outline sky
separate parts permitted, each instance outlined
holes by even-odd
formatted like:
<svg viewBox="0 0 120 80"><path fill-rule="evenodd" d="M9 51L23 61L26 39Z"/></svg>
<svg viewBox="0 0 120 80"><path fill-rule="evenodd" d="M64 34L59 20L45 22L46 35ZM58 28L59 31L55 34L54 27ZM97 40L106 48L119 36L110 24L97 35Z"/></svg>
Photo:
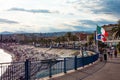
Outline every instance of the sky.
<svg viewBox="0 0 120 80"><path fill-rule="evenodd" d="M0 0L0 32L8 31L11 32L18 32L22 31L32 33L36 32L39 33L54 32L58 32L65 31L63 32L74 31L93 31L96 29L96 25L100 25L100 26L108 24L115 24L120 18L119 13L120 15L120 0Z"/></svg>

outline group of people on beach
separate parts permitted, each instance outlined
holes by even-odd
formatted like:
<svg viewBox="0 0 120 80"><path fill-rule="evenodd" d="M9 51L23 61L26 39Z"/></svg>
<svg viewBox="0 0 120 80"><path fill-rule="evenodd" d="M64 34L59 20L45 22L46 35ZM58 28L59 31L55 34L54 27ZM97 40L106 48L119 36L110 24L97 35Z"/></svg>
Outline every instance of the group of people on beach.
<svg viewBox="0 0 120 80"><path fill-rule="evenodd" d="M103 58L106 62L108 60L106 59L110 59L114 58L112 57L117 58L118 52L117 54L117 49L114 47L111 47L107 48L101 48L99 49L100 55L100 61L103 61ZM108 56L107 57L107 55L108 55Z"/></svg>
<svg viewBox="0 0 120 80"><path fill-rule="evenodd" d="M15 57L11 57L14 58L11 60L16 61L26 61L24 60L28 59L32 61L37 60L46 59L54 57L56 57L56 55L54 55L46 53L46 51L49 49L45 48L41 49L35 47L31 45L21 45L17 43L0 43L0 48L4 49L5 50L10 54L14 56Z"/></svg>

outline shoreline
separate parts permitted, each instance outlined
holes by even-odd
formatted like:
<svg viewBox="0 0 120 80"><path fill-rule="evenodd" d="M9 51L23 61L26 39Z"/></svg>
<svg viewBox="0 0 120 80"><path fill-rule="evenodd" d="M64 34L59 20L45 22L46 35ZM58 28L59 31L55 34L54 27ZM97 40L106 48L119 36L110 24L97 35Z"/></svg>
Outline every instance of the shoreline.
<svg viewBox="0 0 120 80"><path fill-rule="evenodd" d="M15 58L16 58L14 54L11 52L7 50L3 49L3 51L10 55L11 55L12 59L11 63L12 62L14 62Z"/></svg>
<svg viewBox="0 0 120 80"><path fill-rule="evenodd" d="M15 56L15 54L3 48L0 48L0 49L4 51L5 53L10 55L12 60L11 62L16 62L20 60L16 60L17 56ZM72 56L77 52L78 52L80 51L74 50L73 51L70 55ZM87 51L89 56L92 54L93 54L95 53L91 51ZM59 56L60 58L60 54L59 52ZM51 53L47 53L50 54L51 54ZM78 53L80 54L82 53ZM7 61L6 63L8 63ZM53 49L54 51L54 48ZM63 48L63 50L64 50L64 49ZM66 50L67 50L67 49L66 48ZM54 53L52 53L52 54L53 54ZM62 55L61 56L62 58ZM65 58L65 55L64 56Z"/></svg>
<svg viewBox="0 0 120 80"><path fill-rule="evenodd" d="M8 51L4 49L0 48L0 50L3 50L3 52L2 54L6 53L4 54L10 55L11 59L11 61L1 62L0 63L9 63L13 62L13 60L15 56L15 55Z"/></svg>

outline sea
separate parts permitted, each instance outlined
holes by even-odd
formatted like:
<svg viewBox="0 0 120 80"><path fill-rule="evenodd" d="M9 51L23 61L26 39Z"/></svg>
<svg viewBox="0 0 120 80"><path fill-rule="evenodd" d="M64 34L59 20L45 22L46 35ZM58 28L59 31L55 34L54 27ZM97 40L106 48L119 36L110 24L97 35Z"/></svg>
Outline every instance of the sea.
<svg viewBox="0 0 120 80"><path fill-rule="evenodd" d="M6 52L2 49L0 49L0 72L0 76L4 73L6 69L4 69L4 72L1 67L1 66L5 66L7 64L1 64L1 63L5 63L13 61L12 60L12 56Z"/></svg>

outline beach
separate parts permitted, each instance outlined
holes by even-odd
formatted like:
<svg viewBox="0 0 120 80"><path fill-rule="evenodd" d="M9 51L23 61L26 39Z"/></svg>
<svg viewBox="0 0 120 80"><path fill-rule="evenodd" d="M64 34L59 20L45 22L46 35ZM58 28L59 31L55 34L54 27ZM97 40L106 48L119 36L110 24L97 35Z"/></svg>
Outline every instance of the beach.
<svg viewBox="0 0 120 80"><path fill-rule="evenodd" d="M10 73L13 76L15 76L13 80L16 80L20 78L21 76L24 77L24 61L25 63L26 59L30 59L28 60L31 61L31 73L32 71L31 76L32 74L31 78L35 78L35 75L39 72L40 72L45 69L47 68L44 68L48 66L47 64L43 65L42 65L40 61L42 60L53 59L60 59L66 57L74 57L76 55L80 57L82 56L82 54L80 50L65 49L53 48L46 48L36 47L32 45L22 45L14 43L1 43L0 47L1 49L0 58L2 62L0 62L0 63L5 63L8 65L5 65L5 69L3 72L3 68L4 69L2 64L1 64L2 68L0 72L2 72L3 76L2 74L2 79L8 79L8 80L12 78L6 73ZM90 56L95 53L89 51L85 51L82 53L86 55L83 56ZM13 62L11 63L6 63L8 62ZM19 77L18 75L19 73Z"/></svg>

